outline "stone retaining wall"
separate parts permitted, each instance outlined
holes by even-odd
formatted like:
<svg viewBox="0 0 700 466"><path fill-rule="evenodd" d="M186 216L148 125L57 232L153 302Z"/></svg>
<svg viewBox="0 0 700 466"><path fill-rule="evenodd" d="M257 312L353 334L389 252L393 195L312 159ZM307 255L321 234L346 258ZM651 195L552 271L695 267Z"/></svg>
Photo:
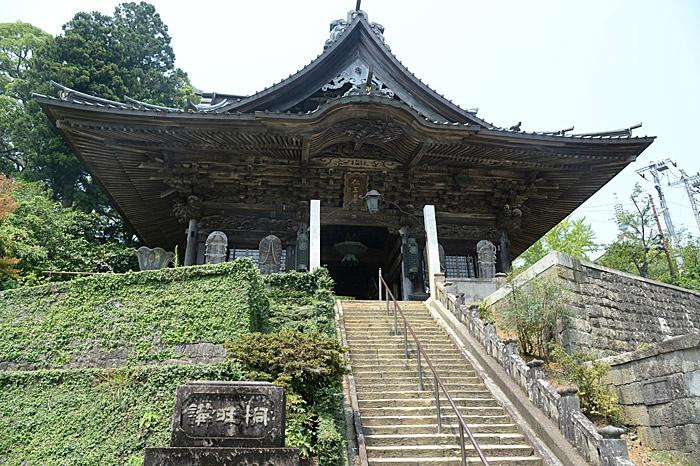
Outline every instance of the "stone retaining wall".
<svg viewBox="0 0 700 466"><path fill-rule="evenodd" d="M689 335L676 337L641 350L606 358L601 360L611 366L611 373L603 379L603 383L614 388L618 393L628 424L636 429L637 434L644 445L656 450L667 450L682 455L688 455L696 459L700 458L700 332Z"/></svg>
<svg viewBox="0 0 700 466"><path fill-rule="evenodd" d="M503 368L508 375L524 390L535 407L543 411L559 428L564 437L594 466L626 466L635 465L629 459L626 443L620 437L624 430L610 426L599 429L580 411L580 401L577 395L577 389L569 387L555 391L544 378L544 374L541 368L543 363L537 360L527 363L520 357L516 342L512 340L504 340L498 337L494 325L480 320L477 306L468 306L455 296L447 291L443 282L445 276L436 275L436 299L448 312L452 313L467 330Z"/></svg>
<svg viewBox="0 0 700 466"><path fill-rule="evenodd" d="M522 286L534 279L556 279L571 293L567 298L570 304L570 319L562 334L562 342L567 349L588 349L603 357L636 350L641 345L661 342L670 337L689 334L700 330L700 294L686 289L624 273L588 262L575 259L560 253L551 253L518 276L514 282L514 286ZM506 286L496 291L486 298L486 304L497 307L506 304L510 288Z"/></svg>

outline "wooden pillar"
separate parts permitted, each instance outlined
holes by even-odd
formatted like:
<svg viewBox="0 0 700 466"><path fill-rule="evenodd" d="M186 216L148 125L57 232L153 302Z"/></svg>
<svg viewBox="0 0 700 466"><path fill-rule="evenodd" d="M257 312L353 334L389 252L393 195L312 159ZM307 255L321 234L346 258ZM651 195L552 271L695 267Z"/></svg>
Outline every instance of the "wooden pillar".
<svg viewBox="0 0 700 466"><path fill-rule="evenodd" d="M310 265L309 263L310 271L312 272L320 267L321 257L320 225L320 200L311 200L310 207L310 240L309 244L310 250Z"/></svg>
<svg viewBox="0 0 700 466"><path fill-rule="evenodd" d="M185 254L184 259L184 265L186 266L195 265L196 261L197 253L197 223L196 219L190 219L189 222L187 232L187 238Z"/></svg>
<svg viewBox="0 0 700 466"><path fill-rule="evenodd" d="M506 231L504 229L501 233L499 244L499 248L500 252L499 256L499 260L501 272L508 274L512 272L512 265L510 253L510 242Z"/></svg>
<svg viewBox="0 0 700 466"><path fill-rule="evenodd" d="M434 299L436 296L435 283L435 274L440 273L440 265L438 239L436 221L435 207L432 205L425 205L423 210L424 224L426 235L426 246L428 273L430 290L430 294Z"/></svg>

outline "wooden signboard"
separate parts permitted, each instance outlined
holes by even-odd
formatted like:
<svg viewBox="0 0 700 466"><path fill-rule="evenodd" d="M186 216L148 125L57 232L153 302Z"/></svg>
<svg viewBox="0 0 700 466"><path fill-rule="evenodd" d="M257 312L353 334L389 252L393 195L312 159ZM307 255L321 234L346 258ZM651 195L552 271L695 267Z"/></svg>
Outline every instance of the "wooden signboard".
<svg viewBox="0 0 700 466"><path fill-rule="evenodd" d="M364 200L363 198L368 191L368 175L365 173L345 173L344 190L344 200L343 204L344 208L351 210L364 210Z"/></svg>

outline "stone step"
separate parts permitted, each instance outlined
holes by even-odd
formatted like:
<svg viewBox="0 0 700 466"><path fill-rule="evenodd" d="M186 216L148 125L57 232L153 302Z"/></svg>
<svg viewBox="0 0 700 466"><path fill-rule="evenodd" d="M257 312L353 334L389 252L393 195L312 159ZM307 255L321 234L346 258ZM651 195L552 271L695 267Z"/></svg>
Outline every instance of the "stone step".
<svg viewBox="0 0 700 466"><path fill-rule="evenodd" d="M406 457L400 457L398 458L368 458L368 464L375 466L393 466L397 465L406 466L452 466L461 465L461 457L416 457L412 458ZM509 466L513 465L530 466L537 466L542 465L542 461L539 457L533 456L527 456L521 457L517 456L503 457L493 457L485 456L491 466ZM467 464L474 464L478 465L482 464L480 459L476 456L466 458Z"/></svg>
<svg viewBox="0 0 700 466"><path fill-rule="evenodd" d="M397 368L379 368L362 370L358 369L353 371L353 375L357 378L364 377L370 377L375 376L384 379L402 379L407 376L417 375L418 367L412 368L395 367ZM442 378L447 376L472 377L477 377L474 370L462 367L447 369L443 367L436 367L437 374ZM432 377L432 373L429 368L424 365L422 369L424 377Z"/></svg>
<svg viewBox="0 0 700 466"><path fill-rule="evenodd" d="M434 427L435 432L431 433L389 434L379 434L365 435L365 440L368 446L412 445L458 445L459 439L459 433L436 433L436 427ZM507 433L492 432L473 432L474 437L479 445L485 444L494 445L524 445L524 439L523 435L511 432ZM465 442L470 442L468 438L465 433Z"/></svg>
<svg viewBox="0 0 700 466"><path fill-rule="evenodd" d="M421 391L415 390L397 391L381 390L383 391L369 392L365 391L361 400L386 399L429 399L434 398L434 394L432 390L426 390ZM450 395L454 397L475 398L491 398L491 395L483 384L473 384L466 389L460 390L450 390Z"/></svg>
<svg viewBox="0 0 700 466"><path fill-rule="evenodd" d="M351 365L354 373L373 370L378 370L382 367L382 371L406 370L417 371L417 364L415 359L409 360L408 364L405 363L405 359L393 362L393 364L379 364L375 363L367 364L361 364L359 363ZM472 366L463 361L457 360L433 360L431 357L431 361L438 371L449 371L463 369L473 370ZM422 364L424 371L429 370L424 360L423 359Z"/></svg>
<svg viewBox="0 0 700 466"><path fill-rule="evenodd" d="M413 385L418 386L419 380L418 375L404 377L391 380L383 379L379 377L355 377L355 381L358 389L373 386L378 386L384 390L400 386ZM447 387L448 391L453 387L458 387L464 384L474 384L482 382L478 377L441 377L442 382ZM432 382L427 380L429 377L424 377L423 381L425 390L431 390L433 386Z"/></svg>
<svg viewBox="0 0 700 466"><path fill-rule="evenodd" d="M412 433L419 434L429 434L438 432L436 423L427 423L429 424L383 425L367 426L363 425L363 432L367 435L408 435ZM518 434L517 426L511 423L507 424L499 424L495 423L485 424L471 424L467 423L472 433L487 433L502 434L511 433ZM442 424L442 432L447 432L458 435L459 429L457 424Z"/></svg>
<svg viewBox="0 0 700 466"><path fill-rule="evenodd" d="M418 378L414 380L408 381L403 381L400 383L394 383L390 385L374 383L356 380L356 385L358 393L358 397L365 398L364 393L375 392L404 391L411 391L418 390ZM451 397L453 392L464 390L467 390L472 387L481 383L481 381L470 381L467 379L460 382L457 381L446 385ZM424 380L424 387L425 391L433 392L432 383L426 383ZM479 385L483 388L483 384Z"/></svg>
<svg viewBox="0 0 700 466"><path fill-rule="evenodd" d="M364 407L361 412L370 417L385 416L425 416L436 415L436 408L433 406L390 406L386 407ZM505 414L504 408L497 406L472 406L456 405L462 415L481 416L499 416ZM441 412L443 416L453 416L454 412L445 400L441 400L444 404L441 405Z"/></svg>
<svg viewBox="0 0 700 466"><path fill-rule="evenodd" d="M402 399L393 398L389 399L385 398L365 400L367 399L358 400L360 408L405 407L431 407L435 410L435 400L432 396L431 398L424 398ZM461 397L455 397L451 395L454 402L457 406L471 406L494 407L500 406L496 400L491 398Z"/></svg>
<svg viewBox="0 0 700 466"><path fill-rule="evenodd" d="M354 348L350 345L350 354L363 355L371 355L373 354L382 355L386 357L391 356L399 356L404 357L404 352L403 348ZM429 357L436 356L461 356L461 353L454 347L450 348L446 347L447 348L423 348ZM409 350L409 357L415 357L416 353L415 351Z"/></svg>
<svg viewBox="0 0 700 466"><path fill-rule="evenodd" d="M436 425L437 418L434 412L432 415L396 416L375 416L363 415L361 410L361 419L364 426L401 425L426 424ZM508 416L504 415L467 415L462 416L467 425L478 424L509 424L510 420ZM442 421L446 424L457 424L457 417L453 414L442 416Z"/></svg>
<svg viewBox="0 0 700 466"><path fill-rule="evenodd" d="M379 458L383 457L400 458L443 457L451 457L460 455L460 447L457 442L455 445L404 445L382 446L367 446L367 451L368 457ZM525 457L530 456L534 453L532 447L522 444L518 445L499 445L481 444L480 447L485 456L490 457L497 457L501 456L510 457ZM468 456L475 456L475 449L471 442L465 441L465 449Z"/></svg>

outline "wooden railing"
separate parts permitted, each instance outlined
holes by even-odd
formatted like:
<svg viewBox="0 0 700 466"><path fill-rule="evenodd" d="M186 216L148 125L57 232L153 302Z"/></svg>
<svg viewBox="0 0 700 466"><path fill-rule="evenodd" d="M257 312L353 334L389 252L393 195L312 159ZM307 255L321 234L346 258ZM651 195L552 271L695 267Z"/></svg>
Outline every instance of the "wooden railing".
<svg viewBox="0 0 700 466"><path fill-rule="evenodd" d="M412 327L403 313L397 301L383 277L380 269L378 270L379 301L385 300L387 316L391 318L390 299L393 305L393 335L398 335L398 320L400 316L403 322L403 336L404 356L408 360L410 356L408 344L408 335L410 334L416 348L417 366L420 391L424 391L422 359L424 359L434 379L434 393L437 415L437 429L440 434L442 430L442 418L440 392L442 392L456 416L459 426L459 434L461 457L461 464L466 466L465 431L483 465L489 465L479 445L449 393L446 386L439 376L433 364L421 344Z"/></svg>

